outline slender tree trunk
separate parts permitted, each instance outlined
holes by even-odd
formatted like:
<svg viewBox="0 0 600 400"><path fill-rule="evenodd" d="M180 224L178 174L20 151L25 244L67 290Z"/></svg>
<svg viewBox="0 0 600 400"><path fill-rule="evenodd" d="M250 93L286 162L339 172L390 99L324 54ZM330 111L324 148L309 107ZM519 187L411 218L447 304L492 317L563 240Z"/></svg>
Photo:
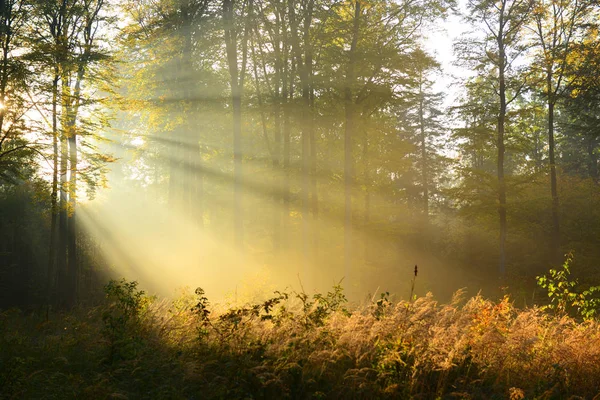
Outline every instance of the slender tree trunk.
<svg viewBox="0 0 600 400"><path fill-rule="evenodd" d="M305 126L302 130L301 143L302 171L302 225L303 247L303 254L306 272L308 269L308 263L310 259L309 220L309 164L310 166L309 158L310 156L309 135ZM302 120L306 122L309 112L306 107L303 107ZM306 102L307 92L303 87L303 97Z"/></svg>
<svg viewBox="0 0 600 400"><path fill-rule="evenodd" d="M280 200L278 187L279 181L278 177L280 145L281 137L278 124L279 120L277 101L279 101L279 83L277 77L275 83L275 110L274 110L276 122L275 123L275 143L274 147L271 145L268 132L260 81L258 73L258 63L255 51L255 44L252 38L251 43L252 62L258 105L260 112L263 135L271 159L272 169L271 199L273 203L271 215L272 237L273 249L274 253L278 249L280 216L278 215L281 211L279 200ZM275 75L278 76L277 65ZM268 79L266 73L264 79Z"/></svg>
<svg viewBox="0 0 600 400"><path fill-rule="evenodd" d="M69 185L69 211L67 215L68 220L67 225L68 230L67 234L68 258L68 278L67 305L72 306L75 304L77 296L78 269L77 250L77 192L77 164L78 160L77 153L77 136L75 128L75 116L71 116L72 120L70 122L68 141L69 147L69 164L70 168Z"/></svg>
<svg viewBox="0 0 600 400"><path fill-rule="evenodd" d="M505 64L506 58L503 37L503 20L501 16L500 21L500 27L498 35L499 63L498 69L499 77L499 90L500 104L497 127L497 150L498 154L497 159L498 197L498 210L500 226L499 261L499 273L502 278L506 273L506 248L507 226L506 191L505 175L504 170L505 146L504 142L505 130L505 122L507 106L506 101Z"/></svg>
<svg viewBox="0 0 600 400"><path fill-rule="evenodd" d="M0 82L0 101L3 107L0 111L0 135L3 139L0 139L0 153L2 150L3 142L8 135L2 136L2 131L4 124L6 102L6 92L9 76L9 67L8 62L11 37L10 14L12 10L12 5L7 6L6 4L2 4L0 11L1 13L1 24L2 32L4 35L4 39L2 43L2 70Z"/></svg>
<svg viewBox="0 0 600 400"><path fill-rule="evenodd" d="M305 54L306 81L307 91L307 103L308 119L304 119L307 126L309 147L308 160L310 167L310 205L312 216L310 235L312 239L310 252L314 263L318 255L319 234L318 219L319 208L318 193L317 168L317 146L315 134L315 111L313 73L313 48L310 33L310 28L312 23L314 10L314 0L308 0L306 7L306 13L304 21L304 27L303 38Z"/></svg>
<svg viewBox="0 0 600 400"><path fill-rule="evenodd" d="M272 155L273 177L273 187L275 188L273 196L273 200L275 208L273 214L272 228L273 234L273 248L274 252L278 252L281 247L281 228L282 198L280 190L282 186L282 176L280 168L282 151L282 130L281 111L282 101L281 96L282 76L281 41L281 27L280 14L276 11L276 16L274 44L275 62L274 99L274 107L273 111L274 115L275 131L274 147Z"/></svg>
<svg viewBox="0 0 600 400"><path fill-rule="evenodd" d="M47 272L46 291L46 299L49 306L51 301L53 285L55 281L56 251L56 230L58 211L58 175L59 165L57 115L58 89L58 82L59 80L58 69L55 69L55 75L53 80L52 93L52 140L53 156L52 160L53 164L52 184L51 193L51 212L50 235L49 251Z"/></svg>
<svg viewBox="0 0 600 400"><path fill-rule="evenodd" d="M190 171L189 176L190 182L188 190L189 190L189 204L188 209L192 218L199 228L204 228L205 210L204 175L202 153L199 134L194 128L190 132L190 136L192 140L188 153L188 162L190 166Z"/></svg>
<svg viewBox="0 0 600 400"><path fill-rule="evenodd" d="M345 109L345 129L344 152L344 201L345 205L344 220L344 254L345 276L351 284L352 264L352 196L354 181L353 134L354 135L353 125L354 115L353 87L355 84L355 72L356 54L358 42L358 37L360 25L361 5L360 0L354 1L354 14L351 46L349 56L344 93Z"/></svg>
<svg viewBox="0 0 600 400"><path fill-rule="evenodd" d="M550 174L551 185L552 207L552 227L551 252L553 258L552 261L556 263L561 261L560 246L560 234L559 211L559 200L557 184L557 179L555 153L554 122L554 108L555 102L553 97L551 94L552 77L550 71L547 78L548 80L548 91L549 95L548 100L548 140L549 152Z"/></svg>
<svg viewBox="0 0 600 400"><path fill-rule="evenodd" d="M243 211L242 207L243 179L242 163L243 159L242 146L242 131L241 127L242 117L242 104L243 86L246 64L249 20L252 13L252 0L248 0L248 14L242 41L243 51L242 58L242 70L239 72L238 65L237 34L235 26L234 15L234 0L223 0L223 15L225 26L225 37L227 58L230 76L233 117L233 142L234 164L234 243L238 249L243 249Z"/></svg>
<svg viewBox="0 0 600 400"><path fill-rule="evenodd" d="M66 112L66 123L65 127L69 148L69 211L67 214L67 243L68 261L67 266L68 276L66 301L68 306L74 306L77 300L79 276L79 266L77 254L77 189L78 161L77 138L77 123L78 113L81 102L81 85L84 78L86 64L91 52L91 42L86 44L83 60L81 61L77 71L76 79L72 97L67 96L65 100L67 101ZM70 87L66 93L70 94Z"/></svg>
<svg viewBox="0 0 600 400"><path fill-rule="evenodd" d="M284 176L283 199L283 221L282 221L284 236L284 249L287 249L289 245L289 232L290 226L289 222L290 210L290 201L291 159L291 106L294 95L294 82L293 78L294 74L293 61L289 60L291 64L288 70L288 47L286 43L284 50L284 71L283 90L284 88L283 98L285 103L284 108L283 135L283 162Z"/></svg>
<svg viewBox="0 0 600 400"><path fill-rule="evenodd" d="M67 250L67 243L68 233L67 229L68 219L68 183L67 179L68 163L68 149L67 134L65 131L64 116L63 119L63 128L60 135L60 174L59 178L60 196L58 231L57 261L58 279L58 293L61 305L65 305L68 293ZM64 92L64 88L67 83L63 81L63 98L67 97ZM63 104L63 113L65 113Z"/></svg>
<svg viewBox="0 0 600 400"><path fill-rule="evenodd" d="M421 176L423 196L423 213L425 225L427 227L429 220L429 186L428 167L427 144L427 137L425 129L424 112L424 97L422 85L423 76L421 71L419 86L419 121L421 153Z"/></svg>
<svg viewBox="0 0 600 400"><path fill-rule="evenodd" d="M234 24L234 0L223 0L223 15L225 26L225 32L226 50L230 76L231 94L233 113L233 138L234 172L234 242L237 247L241 248L243 244L243 234L241 200L241 184L242 164L241 141L241 95L239 85L238 76L237 35Z"/></svg>
<svg viewBox="0 0 600 400"><path fill-rule="evenodd" d="M179 206L179 196L180 166L180 155L179 134L174 130L170 135L172 140L168 150L169 164L168 200L170 210L175 211Z"/></svg>
<svg viewBox="0 0 600 400"><path fill-rule="evenodd" d="M301 139L302 175L301 195L302 199L302 219L303 253L305 268L307 268L310 253L309 236L309 199L310 179L309 175L310 171L310 127L304 124L309 124L310 114L310 86L306 61L307 60L303 60L298 35L298 23L296 20L295 9L293 0L288 0L288 5L292 43L292 49L297 64L302 90L302 97L303 101L302 114L303 125L301 130L302 134ZM307 14L305 18L312 18L312 15ZM314 0L309 0L310 5Z"/></svg>
<svg viewBox="0 0 600 400"><path fill-rule="evenodd" d="M171 133L172 142L169 151L169 207L172 213L181 212L185 215L185 194L186 176L188 168L186 164L187 158L186 154L187 150L185 142L188 125L188 120L174 128ZM175 92L177 97L185 97L186 89L187 84L181 81L185 74L185 67L183 64L183 53L175 62L175 76L174 80L175 84ZM185 111L186 104L185 100L179 104Z"/></svg>
<svg viewBox="0 0 600 400"><path fill-rule="evenodd" d="M258 63L255 52L255 44L253 38L251 41L251 49L252 57L253 71L255 82L256 95L257 97L263 135L268 152L271 158L272 165L277 165L277 156L276 151L272 148L269 137L268 132L266 117L261 89L260 80L258 74Z"/></svg>
<svg viewBox="0 0 600 400"><path fill-rule="evenodd" d="M186 114L184 145L183 151L185 156L184 160L185 170L183 185L184 209L184 213L194 220L200 227L202 224L203 214L199 200L198 193L200 189L199 184L201 171L199 169L200 158L198 133L194 125L196 110L196 105L194 97L194 83L192 53L193 49L192 38L192 16L186 8L182 9L183 19L183 38L182 61L183 67L182 82Z"/></svg>
<svg viewBox="0 0 600 400"><path fill-rule="evenodd" d="M203 167L202 150L199 142L195 147L195 171L194 175L195 183L195 199L196 219L197 223L200 228L204 228L205 210L205 201L204 178Z"/></svg>
<svg viewBox="0 0 600 400"><path fill-rule="evenodd" d="M362 147L363 152L362 157L364 170L363 174L364 194L364 216L363 227L365 248L364 252L365 264L369 264L371 259L371 236L369 233L371 201L371 182L370 171L369 148L368 132L366 128L364 131Z"/></svg>
<svg viewBox="0 0 600 400"><path fill-rule="evenodd" d="M234 221L235 243L240 250L243 246L244 241L243 222L242 195L243 176L242 165L243 157L242 152L241 129L241 91L236 84L236 88L232 90L233 120L233 124L234 172Z"/></svg>
<svg viewBox="0 0 600 400"><path fill-rule="evenodd" d="M282 190L281 237L281 246L283 250L287 250L288 246L289 217L290 209L290 151L291 129L290 105L293 94L293 72L290 64L289 49L289 43L287 34L286 13L286 7L285 0L277 3L279 7L279 16L281 23L281 44L282 48L281 71L281 111L283 115L282 128L282 169Z"/></svg>

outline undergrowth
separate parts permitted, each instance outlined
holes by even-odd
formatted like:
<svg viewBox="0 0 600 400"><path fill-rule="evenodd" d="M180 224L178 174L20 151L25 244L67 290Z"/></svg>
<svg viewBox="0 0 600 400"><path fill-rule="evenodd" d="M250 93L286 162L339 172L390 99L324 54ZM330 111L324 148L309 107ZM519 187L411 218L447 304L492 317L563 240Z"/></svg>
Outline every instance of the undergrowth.
<svg viewBox="0 0 600 400"><path fill-rule="evenodd" d="M35 314L25 315L16 310L0 311L0 397L8 399L34 398L137 399L309 399L335 398L362 399L410 399L491 398L530 399L593 398L600 394L600 323L591 317L583 319L565 312L548 312L539 308L517 309L509 297L494 302L479 296L467 298L459 291L448 304L440 304L430 295L409 301L392 302L388 292L364 306L349 308L340 284L325 294L309 295L303 292L276 292L262 302L226 309L211 303L201 288L170 301L151 298L138 288L136 282L112 281L106 286L106 303L93 309L77 309L47 320ZM554 277L544 283L558 285L558 277Z"/></svg>

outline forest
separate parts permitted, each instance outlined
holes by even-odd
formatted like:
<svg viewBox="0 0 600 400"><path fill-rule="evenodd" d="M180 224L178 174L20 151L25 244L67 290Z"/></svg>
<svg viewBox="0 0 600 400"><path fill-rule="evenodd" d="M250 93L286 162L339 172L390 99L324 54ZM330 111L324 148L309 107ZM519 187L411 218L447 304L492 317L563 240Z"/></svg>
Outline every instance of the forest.
<svg viewBox="0 0 600 400"><path fill-rule="evenodd" d="M237 399L306 398L523 399L600 398L600 2L587 0L0 0L0 398Z"/></svg>

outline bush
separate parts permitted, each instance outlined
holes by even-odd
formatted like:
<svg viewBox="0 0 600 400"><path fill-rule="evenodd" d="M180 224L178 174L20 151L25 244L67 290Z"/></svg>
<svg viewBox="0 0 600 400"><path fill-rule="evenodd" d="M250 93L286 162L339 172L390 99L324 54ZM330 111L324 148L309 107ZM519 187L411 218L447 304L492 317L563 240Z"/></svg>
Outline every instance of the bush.
<svg viewBox="0 0 600 400"><path fill-rule="evenodd" d="M152 301L134 282L110 281L106 287L107 303L98 309L77 309L44 323L21 313L0 312L0 398L204 398L208 399L283 398L307 399L314 398L374 399L415 398L569 398L575 396L594 398L600 386L600 322L593 319L583 322L563 314L548 314L537 308L517 309L508 295L498 302L478 296L466 299L460 291L448 304L439 304L431 294L409 301L392 302L387 293L363 308L348 309L340 285L325 294L314 294L277 292L265 301L228 309L211 304L202 289L197 289L195 299L190 295L171 301ZM564 280L564 274L553 277Z"/></svg>
<svg viewBox="0 0 600 400"><path fill-rule="evenodd" d="M569 279L571 272L571 265L573 261L573 254L569 253L566 257L561 269L550 269L549 274L537 277L537 282L540 287L547 290L548 297L550 298L550 304L541 307L547 310L552 310L559 316L565 315L569 313L573 314L585 320L589 320L596 317L600 308L600 298L597 297L600 292L600 286L594 286L582 292L577 292L578 281Z"/></svg>
<svg viewBox="0 0 600 400"><path fill-rule="evenodd" d="M104 288L108 302L102 313L103 328L102 333L109 344L109 361L113 362L118 358L134 358L141 343L141 332L142 326L141 322L147 311L152 299L144 294L145 292L137 289L138 283L134 281L130 282L123 279L121 281L111 280Z"/></svg>

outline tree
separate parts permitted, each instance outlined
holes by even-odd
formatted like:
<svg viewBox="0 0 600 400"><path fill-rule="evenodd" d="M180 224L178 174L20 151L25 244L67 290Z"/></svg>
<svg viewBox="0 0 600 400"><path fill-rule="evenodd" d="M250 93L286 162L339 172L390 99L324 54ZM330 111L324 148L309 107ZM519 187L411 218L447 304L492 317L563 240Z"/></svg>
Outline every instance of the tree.
<svg viewBox="0 0 600 400"><path fill-rule="evenodd" d="M313 66L310 39L310 30L314 9L314 0L307 0L300 3L304 6L303 14L304 22L303 43L301 45L299 33L300 22L296 13L296 0L288 0L288 9L292 56L296 66L300 80L303 105L301 117L303 122L301 130L301 136L302 182L301 187L302 209L302 234L304 263L308 264L310 250L309 237L309 189L311 158L315 156L311 151L311 136L314 143L314 129L311 102L311 85ZM313 194L315 201L313 206L316 205L316 189ZM302 50L303 44L305 51L303 57Z"/></svg>
<svg viewBox="0 0 600 400"><path fill-rule="evenodd" d="M440 64L421 48L417 48L409 55L412 61L409 73L410 82L405 93L405 101L402 114L403 120L403 127L409 140L415 149L413 153L415 160L416 175L414 179L417 183L420 193L419 203L424 218L425 226L429 223L431 195L435 188L435 182L441 171L443 160L437 152L435 142L444 132L444 127L441 120L443 114L441 110L442 94L433 92L432 74L439 72Z"/></svg>
<svg viewBox="0 0 600 400"><path fill-rule="evenodd" d="M395 105L407 101L408 82L415 77L408 64L415 61L413 51L420 37L419 30L424 23L444 16L447 9L453 3L442 1L408 1L397 2L353 2L338 11L347 25L346 34L342 42L344 46L341 65L345 70L344 82L338 85L343 88L344 111L344 254L346 275L351 275L353 216L352 200L356 194L355 160L354 149L359 142L355 136L356 126L367 127L372 116L379 112L385 113L387 106L396 109ZM367 136L362 137L363 163L368 166L369 149L370 141ZM370 199L369 192L371 184L365 181L365 222L369 217ZM367 178L371 175L367 172L363 175ZM366 128L363 135L369 135ZM391 173L397 177L397 170Z"/></svg>
<svg viewBox="0 0 600 400"><path fill-rule="evenodd" d="M478 68L484 70L491 67L494 74L494 88L497 94L497 118L496 137L497 159L497 187L499 228L499 273L501 277L505 276L506 268L507 204L506 198L505 161L505 130L507 110L509 105L515 100L525 87L525 78L514 72L514 64L525 49L522 42L522 33L533 5L532 0L470 0L468 4L471 15L468 19L473 23L482 20L485 27L485 36L482 41L465 42L459 50L462 57L474 61ZM473 54L467 47L477 45L477 55Z"/></svg>
<svg viewBox="0 0 600 400"><path fill-rule="evenodd" d="M111 21L104 12L105 0L62 0L56 3L40 2L35 5L35 21L40 23L30 28L34 35L32 39L38 45L30 57L51 71L52 137L53 147L52 216L48 274L53 270L55 247L57 259L57 284L62 304L72 306L76 300L79 271L77 257L77 197L79 175L93 188L94 177L103 172L102 164L111 158L94 152L90 155L82 151L79 142L95 136L92 132L104 125L105 119L93 108L98 101L85 88L85 82L90 86L101 81L103 75L95 68L108 64L109 56L98 44L98 32L101 26ZM89 169L81 171L78 165L83 156L90 165ZM82 119L80 113L83 106L90 116ZM57 207L57 190L60 190L60 207ZM94 145L88 142L84 147L94 150ZM58 231L55 233L55 225L58 217Z"/></svg>
<svg viewBox="0 0 600 400"><path fill-rule="evenodd" d="M352 245L352 190L354 182L353 131L354 105L353 96L356 77L355 76L355 71L357 59L357 47L360 29L361 7L360 1L354 1L354 11L353 24L351 36L351 43L348 55L348 62L346 72L346 83L344 89L345 119L344 148L344 202L345 206L344 217L344 243L345 275L349 277L351 273L352 259L351 251Z"/></svg>
<svg viewBox="0 0 600 400"><path fill-rule="evenodd" d="M240 14L245 22L243 26L243 36L241 40L241 66L239 65L238 48L238 40L239 28L236 16L236 0L223 0L222 10L223 14L224 34L231 90L231 98L233 110L233 143L234 165L234 220L235 242L236 246L241 249L243 245L243 218L242 203L243 181L242 163L243 159L242 144L242 99L244 91L244 83L248 58L248 42L253 11L253 0L249 0L240 8Z"/></svg>
<svg viewBox="0 0 600 400"><path fill-rule="evenodd" d="M27 126L25 120L25 115L32 106L30 97L27 88L30 81L30 77L26 67L26 54L23 41L25 34L27 15L30 11L30 6L26 1L7 0L0 2L0 145L0 182L13 182L19 178L22 169L30 158L31 154L39 151L39 145L26 139L25 135L31 131L31 127Z"/></svg>
<svg viewBox="0 0 600 400"><path fill-rule="evenodd" d="M534 33L534 44L538 49L538 54L533 65L544 78L542 93L546 99L547 105L548 131L548 160L550 168L550 184L552 200L552 239L550 244L554 262L559 262L562 257L560 250L560 231L559 200L557 184L555 132L555 107L559 99L569 86L565 79L567 75L569 56L573 48L574 42L588 21L588 14L594 3L586 0L565 1L561 0L539 0L536 5L533 14L533 25L531 29Z"/></svg>

